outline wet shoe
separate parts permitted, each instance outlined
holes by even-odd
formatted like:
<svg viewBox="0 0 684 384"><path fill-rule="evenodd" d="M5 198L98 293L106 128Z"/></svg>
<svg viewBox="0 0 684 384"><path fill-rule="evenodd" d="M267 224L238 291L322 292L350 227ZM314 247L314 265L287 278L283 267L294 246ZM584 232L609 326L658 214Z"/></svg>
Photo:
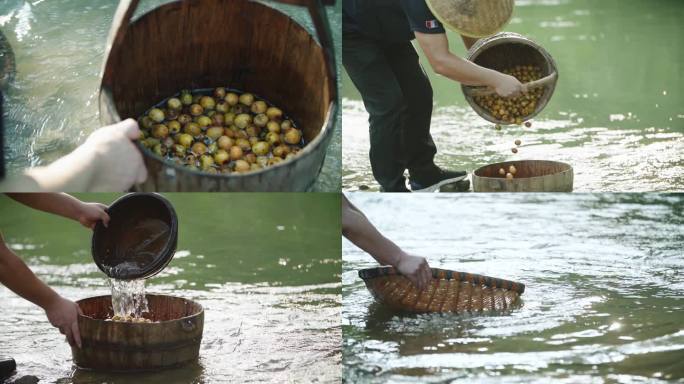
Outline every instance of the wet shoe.
<svg viewBox="0 0 684 384"><path fill-rule="evenodd" d="M413 192L432 192L440 190L441 187L448 185L455 184L455 189L460 192L469 190L470 184L469 180L467 178L467 171L449 171L440 169L430 175L427 175L419 177L414 177L410 179L410 187Z"/></svg>

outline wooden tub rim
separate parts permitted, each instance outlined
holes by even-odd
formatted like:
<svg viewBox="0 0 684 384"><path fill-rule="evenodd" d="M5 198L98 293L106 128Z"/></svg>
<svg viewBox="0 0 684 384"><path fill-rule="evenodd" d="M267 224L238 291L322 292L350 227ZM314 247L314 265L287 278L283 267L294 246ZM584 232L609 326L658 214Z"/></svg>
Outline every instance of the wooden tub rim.
<svg viewBox="0 0 684 384"><path fill-rule="evenodd" d="M167 295L156 293L145 293L146 298L149 296L163 297L182 300L191 302L199 307L198 313L170 320L159 321L151 323L139 323L115 322L116 323L124 323L136 326L147 326L157 324L167 323L186 320L202 315L204 315L204 307L198 302L193 300L171 295ZM92 321L100 323L113 323L113 321L106 321L106 319L98 319L79 313L78 318L86 319L86 321ZM111 302L111 295L101 295L99 296L93 296L77 300L76 304L80 306L79 304L87 300L93 300L109 298Z"/></svg>
<svg viewBox="0 0 684 384"><path fill-rule="evenodd" d="M477 172L485 168L492 166L498 166L502 164L510 163L523 162L533 161L540 162L545 162L559 164L568 168L563 171L547 175L529 177L525 177L515 178L512 180L535 180L550 176L561 175L565 174L569 172L573 172L573 168L570 164L563 162L551 160L542 160L526 159L524 160L516 160L494 163L482 166L473 171L473 177L485 180L501 180L506 178L498 177L493 177L483 176L477 175Z"/></svg>
<svg viewBox="0 0 684 384"><path fill-rule="evenodd" d="M311 36L318 38L313 41L321 50L329 84L330 100L320 131L299 153L294 159L286 160L259 170L235 174L212 174L189 168L166 160L151 151L141 151L142 155L173 169L174 172L188 172L192 175L206 177L212 180L218 180L248 178L264 174L270 171L289 166L304 157L314 154L313 152L330 139L336 125L338 89L338 80L334 47L328 46L332 44L332 36L327 19L322 21L320 15L314 10L314 6L331 5L335 4L335 0L304 0L300 1L280 0L274 0L281 3L300 5L308 3L309 13L317 33L313 34L303 25L291 16L276 8L262 2L251 0L244 0L268 8L291 20L296 26ZM115 45L119 45L124 36L129 24L138 23L159 8L169 6L176 6L186 0L175 0L150 9L133 19L133 16L140 0L121 0L111 25L119 24L118 28L111 31L107 43L101 74L100 88L98 97L101 123L105 116L101 109L106 108L114 124L123 121L115 105L111 89L104 82L104 75L109 62L111 50ZM318 173L322 170L325 159L322 160ZM145 149L140 143L136 142L140 150ZM308 188L316 182L316 177Z"/></svg>

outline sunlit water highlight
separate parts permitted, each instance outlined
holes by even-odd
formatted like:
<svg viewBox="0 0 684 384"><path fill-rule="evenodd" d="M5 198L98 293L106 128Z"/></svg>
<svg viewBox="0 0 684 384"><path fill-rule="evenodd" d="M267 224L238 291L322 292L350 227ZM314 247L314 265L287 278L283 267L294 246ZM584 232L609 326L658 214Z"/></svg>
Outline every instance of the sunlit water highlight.
<svg viewBox="0 0 684 384"><path fill-rule="evenodd" d="M660 382L684 378L684 248L684 195L462 195L455 197L440 195L402 196L353 194L348 196L384 234L412 253L425 256L433 266L509 279L527 284L521 307L508 313L491 316L423 315L398 314L376 303L357 274L358 270L376 265L372 258L345 240L343 244L343 303L344 377L351 382L445 382L468 379L479 382L547 382L551 378L558 382Z"/></svg>

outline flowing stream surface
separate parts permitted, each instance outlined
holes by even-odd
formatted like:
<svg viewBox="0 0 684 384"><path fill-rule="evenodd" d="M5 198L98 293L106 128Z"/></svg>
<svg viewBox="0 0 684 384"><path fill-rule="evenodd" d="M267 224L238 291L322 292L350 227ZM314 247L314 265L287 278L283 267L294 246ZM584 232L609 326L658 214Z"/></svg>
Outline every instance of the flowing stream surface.
<svg viewBox="0 0 684 384"><path fill-rule="evenodd" d="M359 269L377 266L373 259L347 241L343 241L343 339L344 378L349 382L432 383L463 382L532 383L600 383L647 383L684 382L684 199L684 195L632 194L550 194L424 195L348 194L348 198L387 236L409 252L426 257L432 266L519 281L526 285L520 307L506 314L490 315L403 314L377 304L358 275Z"/></svg>
<svg viewBox="0 0 684 384"><path fill-rule="evenodd" d="M490 123L476 115L464 99L459 84L435 74L419 48L421 62L430 78L434 93L434 106L431 131L438 150L436 161L439 165L451 169L472 171L482 166L502 161L531 159L563 161L573 166L575 174L574 191L593 192L684 191L684 39L684 3L678 0L518 0L511 21L504 29L529 37L545 48L555 60L559 73L559 80L554 94L546 108L532 120L532 127L504 126L500 132ZM368 155L369 147L368 118L358 93L345 71L343 81L343 189L351 191L362 189L379 190L372 175ZM448 32L450 47L458 56L465 57L465 49L458 35ZM517 154L510 152L517 138L523 142Z"/></svg>
<svg viewBox="0 0 684 384"><path fill-rule="evenodd" d="M7 90L4 110L6 162L8 171L14 172L27 167L47 164L69 152L84 141L88 135L100 126L97 101L106 40L118 0L64 0L56 1L34 0L2 0L0 4L0 28L13 48L17 65L16 77ZM313 186L313 191L339 191L341 167L341 124L339 120L330 145L321 174ZM305 8L262 1L288 14L313 34L314 27ZM338 59L341 63L341 0L335 7L329 7L328 13ZM142 0L136 17L161 4L171 0Z"/></svg>
<svg viewBox="0 0 684 384"><path fill-rule="evenodd" d="M0 356L12 356L18 363L18 375L35 375L46 383L214 383L275 381L338 383L341 375L341 258L339 196L334 194L165 194L176 210L179 220L179 238L176 255L163 271L145 282L145 292L183 297L200 303L205 309L204 332L198 363L183 368L136 375L98 373L78 370L73 366L70 348L59 331L51 326L42 310L0 285ZM90 251L91 232L75 222L29 209L0 194L0 228L10 248L24 259L37 275L62 295L72 300L111 294L108 279L93 262ZM81 200L112 203L119 195L77 195Z"/></svg>

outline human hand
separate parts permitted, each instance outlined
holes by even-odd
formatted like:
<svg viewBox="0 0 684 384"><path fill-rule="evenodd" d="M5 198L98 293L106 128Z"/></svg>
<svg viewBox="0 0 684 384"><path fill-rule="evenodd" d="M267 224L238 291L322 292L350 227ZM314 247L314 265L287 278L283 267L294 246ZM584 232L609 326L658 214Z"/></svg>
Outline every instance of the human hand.
<svg viewBox="0 0 684 384"><path fill-rule="evenodd" d="M490 86L495 89L497 94L502 97L515 97L521 93L526 92L525 86L518 80L512 76L497 72L497 74L493 82Z"/></svg>
<svg viewBox="0 0 684 384"><path fill-rule="evenodd" d="M141 133L135 120L127 119L119 123L101 128L92 133L83 145L76 150L93 168L92 176L88 191L124 191L130 189L134 184L144 182L148 176L141 154L132 141L140 137Z"/></svg>
<svg viewBox="0 0 684 384"><path fill-rule="evenodd" d="M97 222L102 221L104 226L107 227L110 220L110 218L106 211L107 207L106 205L98 203L81 203L78 209L77 216L77 220L84 226L88 228L93 229L97 223Z"/></svg>
<svg viewBox="0 0 684 384"><path fill-rule="evenodd" d="M422 257L409 255L410 254L403 254L400 258L395 267L401 274L405 276L416 286L418 290L422 290L426 288L431 279L432 276L430 268L426 259Z"/></svg>
<svg viewBox="0 0 684 384"><path fill-rule="evenodd" d="M58 296L44 307L48 319L53 326L59 329L61 333L65 335L68 342L72 346L77 345L80 349L82 345L77 319L79 314L82 314L82 312L77 304L60 296Z"/></svg>

